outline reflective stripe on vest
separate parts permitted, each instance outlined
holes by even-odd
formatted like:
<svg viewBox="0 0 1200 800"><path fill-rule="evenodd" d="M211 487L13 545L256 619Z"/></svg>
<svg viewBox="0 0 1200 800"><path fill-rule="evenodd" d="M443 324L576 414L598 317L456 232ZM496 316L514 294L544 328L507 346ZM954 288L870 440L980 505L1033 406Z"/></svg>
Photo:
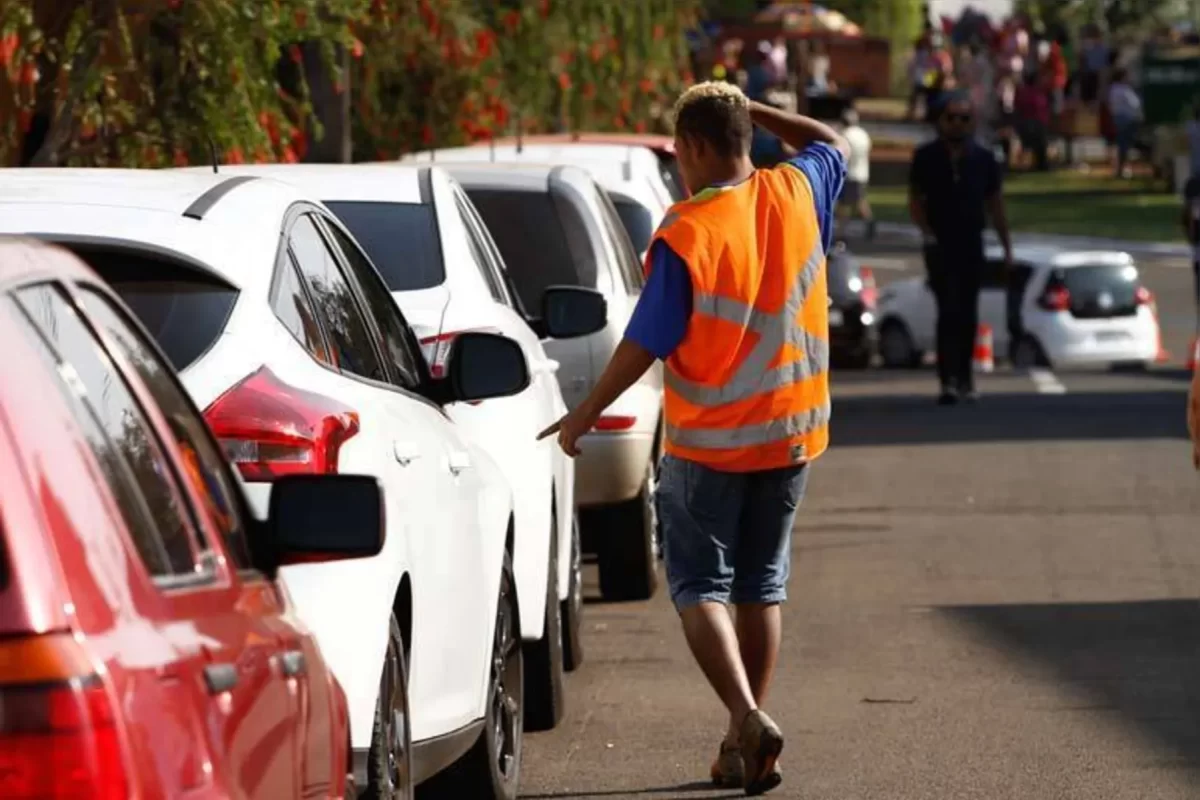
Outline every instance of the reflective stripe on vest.
<svg viewBox="0 0 1200 800"><path fill-rule="evenodd" d="M678 446L702 449L729 449L762 445L795 437L814 431L828 424L831 416L831 406L828 399L821 407L767 422L745 425L733 428L680 428L667 423L665 432L668 438Z"/></svg>
<svg viewBox="0 0 1200 800"><path fill-rule="evenodd" d="M820 273L825 256L822 244L818 239L806 260L780 311L771 315L741 301L713 294L695 293L693 312L731 322L759 335L758 341L731 377L721 386L704 385L687 379L669 368L663 376L667 386L690 403L709 408L745 399L753 395L787 386L824 371L823 366L828 363L829 345L825 339L810 335L796 324L796 319ZM786 343L805 353L805 358L768 369L770 363Z"/></svg>

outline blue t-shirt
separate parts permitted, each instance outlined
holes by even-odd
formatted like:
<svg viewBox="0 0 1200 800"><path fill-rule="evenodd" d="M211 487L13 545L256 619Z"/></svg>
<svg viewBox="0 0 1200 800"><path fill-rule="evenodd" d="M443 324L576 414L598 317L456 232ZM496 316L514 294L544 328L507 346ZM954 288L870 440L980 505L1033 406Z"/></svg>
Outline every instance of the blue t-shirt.
<svg viewBox="0 0 1200 800"><path fill-rule="evenodd" d="M665 359L673 353L684 337L692 310L693 292L690 275L684 261L661 239L652 244L650 255L651 265L647 279L624 335L660 359ZM811 185L823 248L827 253L832 244L836 200L842 189L846 174L846 161L837 149L825 143L813 143L793 158L783 163L802 170Z"/></svg>

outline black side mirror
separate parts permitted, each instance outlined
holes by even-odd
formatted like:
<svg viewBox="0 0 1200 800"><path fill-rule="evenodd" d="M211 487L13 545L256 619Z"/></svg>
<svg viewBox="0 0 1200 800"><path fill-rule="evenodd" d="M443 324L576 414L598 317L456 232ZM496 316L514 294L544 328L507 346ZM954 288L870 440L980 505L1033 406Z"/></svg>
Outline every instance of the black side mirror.
<svg viewBox="0 0 1200 800"><path fill-rule="evenodd" d="M466 332L456 337L449 353L446 365L446 377L442 383L449 388L439 399L443 402L471 402L513 395L522 391L530 384L530 375L524 352L518 342L502 336L488 333Z"/></svg>
<svg viewBox="0 0 1200 800"><path fill-rule="evenodd" d="M542 314L540 318L530 321L531 326L540 338L564 339L585 336L601 330L607 325L607 302L603 294L595 290L576 286L550 286L545 289L541 300Z"/></svg>
<svg viewBox="0 0 1200 800"><path fill-rule="evenodd" d="M354 475L294 475L281 478L272 483L267 526L276 564L323 562L375 556L381 551L385 540L385 514L382 488L374 477Z"/></svg>

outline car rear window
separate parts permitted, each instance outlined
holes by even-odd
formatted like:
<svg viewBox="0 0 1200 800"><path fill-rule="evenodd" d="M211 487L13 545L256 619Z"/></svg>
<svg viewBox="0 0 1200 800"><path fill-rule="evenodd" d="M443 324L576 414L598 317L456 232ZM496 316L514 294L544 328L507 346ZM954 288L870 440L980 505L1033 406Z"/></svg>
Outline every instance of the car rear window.
<svg viewBox="0 0 1200 800"><path fill-rule="evenodd" d="M1093 312L1104 317L1114 312L1127 311L1136 308L1136 292L1139 285L1138 269L1131 265L1087 265L1057 270L1056 274L1066 287L1072 299L1072 309L1077 312Z"/></svg>
<svg viewBox="0 0 1200 800"><path fill-rule="evenodd" d="M445 275L435 213L431 205L412 203L326 201L325 205L339 218L362 247L384 279L391 292L410 291L432 288L445 283Z"/></svg>
<svg viewBox="0 0 1200 800"><path fill-rule="evenodd" d="M468 189L467 194L486 224L502 256L510 276L525 308L540 309L542 294L549 285L583 285L575 265L556 207L550 194L542 191L518 191L498 189Z"/></svg>
<svg viewBox="0 0 1200 800"><path fill-rule="evenodd" d="M76 251L113 289L134 313L165 353L175 369L180 372L191 365L213 345L223 330L238 296L238 291L214 276L203 273L193 267L148 254L119 250L85 250Z"/></svg>
<svg viewBox="0 0 1200 800"><path fill-rule="evenodd" d="M649 247L650 242L654 232L654 228L650 211L641 204L635 201L615 195L610 195L619 217L637 253L645 253Z"/></svg>

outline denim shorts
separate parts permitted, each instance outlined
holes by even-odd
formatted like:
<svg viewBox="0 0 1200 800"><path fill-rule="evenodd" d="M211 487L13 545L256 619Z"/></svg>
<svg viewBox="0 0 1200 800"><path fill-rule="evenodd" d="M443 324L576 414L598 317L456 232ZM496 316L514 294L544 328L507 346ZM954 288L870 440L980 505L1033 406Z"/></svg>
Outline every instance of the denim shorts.
<svg viewBox="0 0 1200 800"><path fill-rule="evenodd" d="M804 494L808 475L808 464L750 473L722 472L688 460L666 455L660 461L655 501L670 592L677 610L704 602L773 604L785 602L790 565L791 532L795 515Z"/></svg>

